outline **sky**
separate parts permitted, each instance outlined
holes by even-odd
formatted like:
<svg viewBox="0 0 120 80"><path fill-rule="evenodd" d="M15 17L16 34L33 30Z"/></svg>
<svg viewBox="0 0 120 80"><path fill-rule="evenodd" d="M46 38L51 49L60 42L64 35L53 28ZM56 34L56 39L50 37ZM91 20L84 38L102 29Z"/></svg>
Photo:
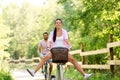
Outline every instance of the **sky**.
<svg viewBox="0 0 120 80"><path fill-rule="evenodd" d="M33 5L39 6L43 4L43 3L47 3L47 0L2 0L2 6L5 6L10 3L14 3L20 6L23 2L24 1L28 2Z"/></svg>
<svg viewBox="0 0 120 80"><path fill-rule="evenodd" d="M38 6L44 5L44 3L47 4L48 0L0 0L3 2L0 3L0 7L1 7L2 6L3 7L11 3L14 3L18 5L19 6L21 6L23 2L24 1L25 1L33 5ZM2 12L1 8L0 9L0 15Z"/></svg>

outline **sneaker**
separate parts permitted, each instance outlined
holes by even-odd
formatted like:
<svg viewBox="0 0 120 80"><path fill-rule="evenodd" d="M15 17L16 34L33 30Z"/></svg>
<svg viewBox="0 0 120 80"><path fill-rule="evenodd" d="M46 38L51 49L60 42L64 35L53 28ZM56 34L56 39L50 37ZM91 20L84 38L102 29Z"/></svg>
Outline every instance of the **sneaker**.
<svg viewBox="0 0 120 80"><path fill-rule="evenodd" d="M51 75L51 80L55 80L55 75Z"/></svg>
<svg viewBox="0 0 120 80"><path fill-rule="evenodd" d="M85 74L84 79L85 80L86 80L93 74Z"/></svg>
<svg viewBox="0 0 120 80"><path fill-rule="evenodd" d="M35 73L34 74L34 70L31 70L27 69L27 70L32 77L34 77Z"/></svg>

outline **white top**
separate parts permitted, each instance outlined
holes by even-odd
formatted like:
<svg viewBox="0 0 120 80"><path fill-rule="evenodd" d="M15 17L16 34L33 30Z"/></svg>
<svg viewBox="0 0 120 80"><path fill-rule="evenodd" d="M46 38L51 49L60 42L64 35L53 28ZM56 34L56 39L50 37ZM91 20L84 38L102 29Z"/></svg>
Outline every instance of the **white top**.
<svg viewBox="0 0 120 80"><path fill-rule="evenodd" d="M54 36L54 31L52 31L50 33L48 41L50 42L50 48L53 48L54 46L58 46L59 47L59 46L63 46L67 48L69 48L69 45L65 42L66 39L68 39L68 34L67 31L65 29L62 29L62 36L63 36L64 45L63 45L63 42L60 41L61 43L59 44L59 42L56 42L57 40L54 42L53 40L53 36ZM60 37L56 37L56 39ZM56 45L54 45L55 43L56 42ZM61 37L61 36L60 36ZM62 44L61 44L62 43ZM58 45L57 45L58 44Z"/></svg>
<svg viewBox="0 0 120 80"><path fill-rule="evenodd" d="M54 47L65 47L63 35L59 37L56 37L56 40L53 46Z"/></svg>

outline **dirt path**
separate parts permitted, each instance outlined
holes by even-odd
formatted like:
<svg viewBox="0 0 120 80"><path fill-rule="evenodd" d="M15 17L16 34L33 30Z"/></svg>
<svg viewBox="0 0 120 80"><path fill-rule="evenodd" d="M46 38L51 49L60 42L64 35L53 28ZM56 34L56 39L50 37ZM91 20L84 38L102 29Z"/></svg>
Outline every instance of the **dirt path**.
<svg viewBox="0 0 120 80"><path fill-rule="evenodd" d="M12 71L12 73L14 80L44 80L44 75L39 72L36 73L35 77L30 76L30 75L26 70L20 69L14 69L14 71Z"/></svg>

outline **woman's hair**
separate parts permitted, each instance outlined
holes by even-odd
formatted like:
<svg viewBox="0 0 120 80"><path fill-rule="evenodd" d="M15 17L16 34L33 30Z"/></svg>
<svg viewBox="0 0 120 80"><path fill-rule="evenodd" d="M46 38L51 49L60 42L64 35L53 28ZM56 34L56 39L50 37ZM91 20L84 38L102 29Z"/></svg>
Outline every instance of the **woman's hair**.
<svg viewBox="0 0 120 80"><path fill-rule="evenodd" d="M53 42L55 42L56 41L56 37L57 33L56 34L57 31L55 26L53 34ZM55 20L55 24L57 20L61 21L62 24L62 20L58 18Z"/></svg>

